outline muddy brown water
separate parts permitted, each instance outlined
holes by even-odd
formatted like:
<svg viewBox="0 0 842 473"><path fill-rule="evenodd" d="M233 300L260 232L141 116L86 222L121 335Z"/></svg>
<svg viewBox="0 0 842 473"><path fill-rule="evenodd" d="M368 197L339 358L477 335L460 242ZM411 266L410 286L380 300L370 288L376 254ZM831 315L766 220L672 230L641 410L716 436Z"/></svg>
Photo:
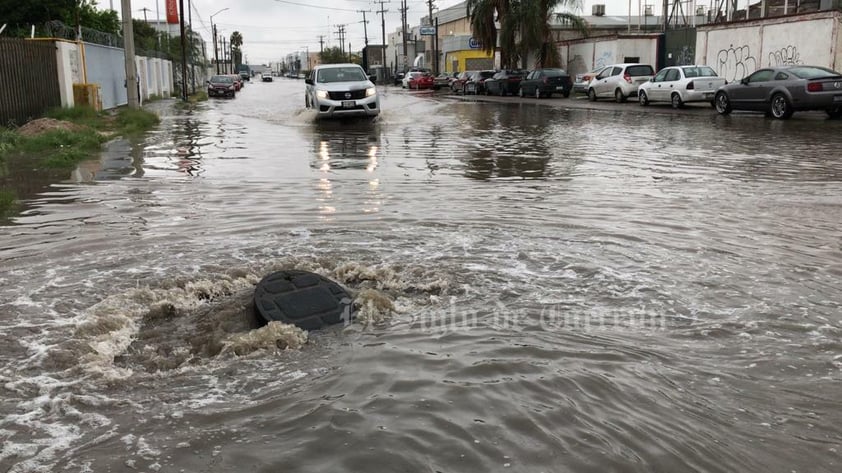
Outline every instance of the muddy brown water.
<svg viewBox="0 0 842 473"><path fill-rule="evenodd" d="M842 289L842 124L806 114L782 123L754 115L716 116L711 110L641 111L636 104L600 105L592 110L564 106L565 102L451 100L435 94L386 91L383 116L372 122L318 123L303 109L302 81L249 84L235 100L214 100L188 112L161 103L162 126L137 143L114 142L98 160L56 180L27 187L20 212L0 228L0 471L109 471L656 472L840 472L842 445ZM248 309L253 285L270 270L291 267L315 271L340 281L356 295L367 322L315 333L298 350L277 348L303 341L297 333L257 329ZM31 173L12 169L23 183Z"/></svg>

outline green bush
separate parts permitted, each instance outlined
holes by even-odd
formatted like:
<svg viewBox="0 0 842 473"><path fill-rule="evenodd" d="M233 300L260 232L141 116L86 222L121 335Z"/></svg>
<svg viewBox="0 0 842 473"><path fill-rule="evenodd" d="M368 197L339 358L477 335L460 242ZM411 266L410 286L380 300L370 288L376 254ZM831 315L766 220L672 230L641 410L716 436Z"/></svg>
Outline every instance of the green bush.
<svg viewBox="0 0 842 473"><path fill-rule="evenodd" d="M67 108L61 107L52 109L47 112L46 116L54 119L68 121L77 124L88 126L92 128L101 128L103 124L102 115L90 106L76 106L71 108Z"/></svg>
<svg viewBox="0 0 842 473"><path fill-rule="evenodd" d="M95 151L100 149L101 145L106 139L103 135L94 130L89 129L82 131L71 131L60 129L54 129L35 136L21 138L19 145L19 149L26 152L37 153L68 148L84 151Z"/></svg>
<svg viewBox="0 0 842 473"><path fill-rule="evenodd" d="M119 132L126 134L135 134L144 132L156 126L160 121L159 117L154 113L140 109L121 108L118 112L116 120Z"/></svg>
<svg viewBox="0 0 842 473"><path fill-rule="evenodd" d="M12 209L15 204L16 196L14 192L10 190L4 189L0 189L0 217L3 217L8 211Z"/></svg>

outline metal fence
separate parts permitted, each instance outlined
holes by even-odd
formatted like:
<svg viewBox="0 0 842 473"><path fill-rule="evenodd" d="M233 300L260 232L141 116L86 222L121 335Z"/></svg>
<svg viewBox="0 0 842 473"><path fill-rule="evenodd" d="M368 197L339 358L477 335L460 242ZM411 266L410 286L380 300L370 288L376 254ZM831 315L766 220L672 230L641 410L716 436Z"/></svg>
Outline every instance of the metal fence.
<svg viewBox="0 0 842 473"><path fill-rule="evenodd" d="M3 87L0 91L0 126L21 125L30 119L40 116L49 108L61 106L61 100L58 79L56 49L54 41L35 41L12 38L0 38L0 83Z"/></svg>

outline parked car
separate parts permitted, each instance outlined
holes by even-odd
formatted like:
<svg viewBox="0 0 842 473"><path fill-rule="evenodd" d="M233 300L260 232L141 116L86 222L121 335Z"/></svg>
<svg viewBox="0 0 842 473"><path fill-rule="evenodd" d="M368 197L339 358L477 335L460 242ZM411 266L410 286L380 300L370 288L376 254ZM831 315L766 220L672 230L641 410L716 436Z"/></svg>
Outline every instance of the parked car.
<svg viewBox="0 0 842 473"><path fill-rule="evenodd" d="M463 86L463 94L482 94L485 90L485 81L493 77L496 71L492 70L483 70L481 71L474 71L474 73L470 75L468 79Z"/></svg>
<svg viewBox="0 0 842 473"><path fill-rule="evenodd" d="M424 72L416 71L410 71L406 73L405 74L402 80L401 85L402 88L409 88L409 82L414 78L419 77L424 74L422 73Z"/></svg>
<svg viewBox="0 0 842 473"><path fill-rule="evenodd" d="M736 110L764 111L773 117L779 119L788 119L795 111L824 110L830 118L842 118L842 73L821 66L794 65L760 69L740 81L724 85L717 90L714 100L717 112L724 115Z"/></svg>
<svg viewBox="0 0 842 473"><path fill-rule="evenodd" d="M435 89L435 81L432 75L426 73L422 73L419 75L413 76L408 82L408 88L411 89L421 90L422 89Z"/></svg>
<svg viewBox="0 0 842 473"><path fill-rule="evenodd" d="M573 85L573 92L578 93L587 94L589 85L591 80L603 69L599 68L588 72L576 74Z"/></svg>
<svg viewBox="0 0 842 473"><path fill-rule="evenodd" d="M652 102L670 102L673 108L681 108L685 103L694 102L708 102L713 104L713 98L717 89L726 83L726 79L718 77L715 71L707 65L688 65L686 66L673 66L662 69L649 81L640 85L638 89L638 97L640 105L645 106Z"/></svg>
<svg viewBox="0 0 842 473"><path fill-rule="evenodd" d="M213 75L207 82L207 93L209 97L235 97L235 88L233 78L226 75Z"/></svg>
<svg viewBox="0 0 842 473"><path fill-rule="evenodd" d="M405 73L401 72L400 72L395 75L395 76L393 80L394 85L402 85L403 80L405 76Z"/></svg>
<svg viewBox="0 0 842 473"><path fill-rule="evenodd" d="M654 75L654 70L650 64L624 63L605 67L592 79L588 87L588 99L594 101L600 98L614 98L616 102L621 103L626 101L628 97L637 96L638 87L651 79Z"/></svg>
<svg viewBox="0 0 842 473"><path fill-rule="evenodd" d="M555 93L561 94L565 97L569 97L572 87L572 81L569 74L565 70L556 68L549 68L545 69L537 69L529 72L525 78L521 81L519 94L521 97L532 96L537 98L546 97L550 97Z"/></svg>
<svg viewBox="0 0 842 473"><path fill-rule="evenodd" d="M465 83L469 80L475 71L464 71L459 74L451 83L451 90L454 92L464 92L464 87Z"/></svg>
<svg viewBox="0 0 842 473"><path fill-rule="evenodd" d="M345 64L325 64L314 67L309 76L305 80L305 103L308 108L314 108L320 117L345 116L361 116L376 117L380 111L380 100L372 77L366 76L365 72L359 65L347 63Z"/></svg>
<svg viewBox="0 0 842 473"><path fill-rule="evenodd" d="M438 89L442 87L449 87L451 82L454 77L446 73L442 73L435 77L434 78L434 89Z"/></svg>
<svg viewBox="0 0 842 473"><path fill-rule="evenodd" d="M238 74L229 74L228 76L233 80L235 88L235 91L240 91L243 85L243 81Z"/></svg>
<svg viewBox="0 0 842 473"><path fill-rule="evenodd" d="M517 95L519 91L521 81L525 75L525 71L515 70L504 70L496 73L489 79L485 80L485 91L486 95L497 95L501 96L512 95Z"/></svg>

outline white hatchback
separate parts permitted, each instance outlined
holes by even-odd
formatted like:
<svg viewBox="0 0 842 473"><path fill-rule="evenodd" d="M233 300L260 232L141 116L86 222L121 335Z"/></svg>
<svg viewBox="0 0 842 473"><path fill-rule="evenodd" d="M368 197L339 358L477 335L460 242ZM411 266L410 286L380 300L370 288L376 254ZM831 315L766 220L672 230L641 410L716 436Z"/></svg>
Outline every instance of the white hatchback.
<svg viewBox="0 0 842 473"><path fill-rule="evenodd" d="M687 102L708 102L713 104L714 94L719 87L726 84L726 80L717 76L716 72L707 65L687 65L685 66L670 66L659 71L650 81L639 86L638 97L640 105L645 106L652 102L670 102L673 108L680 108Z"/></svg>
<svg viewBox="0 0 842 473"><path fill-rule="evenodd" d="M305 102L306 108L315 108L320 117L345 116L365 116L374 117L378 115L380 110L379 96L371 77L367 77L364 70L357 64L333 64L316 66L306 79Z"/></svg>
<svg viewBox="0 0 842 473"><path fill-rule="evenodd" d="M598 98L614 98L618 103L625 102L628 97L637 95L638 87L651 79L654 75L654 69L649 64L627 63L606 66L599 71L596 76L591 79L587 91L589 100L594 101Z"/></svg>

